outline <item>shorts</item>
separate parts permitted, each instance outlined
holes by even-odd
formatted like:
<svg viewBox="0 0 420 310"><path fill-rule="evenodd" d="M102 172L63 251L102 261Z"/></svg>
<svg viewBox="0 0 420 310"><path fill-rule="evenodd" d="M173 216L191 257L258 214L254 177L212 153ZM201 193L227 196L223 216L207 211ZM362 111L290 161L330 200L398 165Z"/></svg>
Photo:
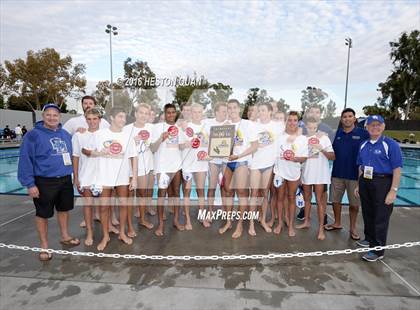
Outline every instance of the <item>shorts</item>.
<svg viewBox="0 0 420 310"><path fill-rule="evenodd" d="M74 207L74 193L71 175L61 177L43 177L35 176L35 184L38 188L39 192L39 198L35 198L33 199L36 210L36 216L45 219L53 217L54 213L54 207L59 212L64 212L72 210Z"/></svg>
<svg viewBox="0 0 420 310"><path fill-rule="evenodd" d="M230 169L233 172L235 172L236 168L240 167L241 166L247 166L248 164L248 162L247 161L243 161L239 162L235 161L236 162L228 162L226 163L226 167Z"/></svg>
<svg viewBox="0 0 420 310"><path fill-rule="evenodd" d="M349 205L356 206L360 206L360 199L354 195L354 191L358 184L358 180L353 180L341 178L334 178L334 176L331 180L330 191L330 201L333 203L341 203L344 193L347 192L347 196L349 201Z"/></svg>

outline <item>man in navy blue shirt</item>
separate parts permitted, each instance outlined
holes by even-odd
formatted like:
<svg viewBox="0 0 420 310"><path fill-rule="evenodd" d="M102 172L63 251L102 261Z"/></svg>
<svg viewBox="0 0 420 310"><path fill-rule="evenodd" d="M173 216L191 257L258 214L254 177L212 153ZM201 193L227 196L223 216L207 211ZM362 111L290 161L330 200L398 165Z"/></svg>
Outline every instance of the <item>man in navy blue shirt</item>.
<svg viewBox="0 0 420 310"><path fill-rule="evenodd" d="M39 236L42 249L48 249L48 218L53 217L55 207L61 232L61 244L73 246L80 244L79 240L70 236L68 232L68 211L74 208L74 194L71 176L72 172L72 143L70 134L61 128L60 119L60 110L58 106L54 104L46 104L43 108L42 116L43 120L36 123L35 128L26 134L21 145L18 169L18 180L23 186L27 187L29 196L33 199L36 211L36 225ZM39 254L40 261L46 261L52 259L52 254L42 250Z"/></svg>
<svg viewBox="0 0 420 310"><path fill-rule="evenodd" d="M360 240L356 226L358 212L360 204L360 199L354 195L354 191L357 186L358 172L358 167L356 162L359 149L361 143L368 139L369 135L367 131L356 126L357 120L355 116L355 111L349 107L341 112L341 125L336 134L333 143L333 147L336 157L333 163L331 184L330 191L330 201L332 202L334 214L334 223L325 226L325 231L342 230L341 220L342 198L346 191L349 202L350 230L350 237L354 240Z"/></svg>
<svg viewBox="0 0 420 310"><path fill-rule="evenodd" d="M389 221L393 208L393 204L396 198L401 175L402 161L402 156L400 146L392 139L382 135L385 128L384 119L378 115L368 116L366 123L370 138L361 144L358 156L357 163L359 167L359 186L355 191L355 195L360 195L364 225L365 240L359 242L358 245L367 247L385 246L386 243ZM379 251L368 251L362 258L367 261L375 261L383 258L384 250Z"/></svg>

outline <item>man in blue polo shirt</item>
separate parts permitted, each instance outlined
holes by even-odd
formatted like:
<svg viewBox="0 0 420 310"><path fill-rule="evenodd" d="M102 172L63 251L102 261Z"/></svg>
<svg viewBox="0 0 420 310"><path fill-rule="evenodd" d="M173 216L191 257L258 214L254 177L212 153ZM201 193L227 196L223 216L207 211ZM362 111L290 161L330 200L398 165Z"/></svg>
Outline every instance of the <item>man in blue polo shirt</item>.
<svg viewBox="0 0 420 310"><path fill-rule="evenodd" d="M385 128L384 119L378 115L368 116L366 123L370 138L361 144L357 162L359 169L359 186L355 191L355 195L360 195L364 225L365 240L359 242L361 246L385 246L386 243L389 221L393 208L393 204L396 198L401 175L402 161L402 155L400 147L393 139L386 137L382 135ZM383 258L384 250L379 251L369 251L362 257L364 260L372 262Z"/></svg>
<svg viewBox="0 0 420 310"><path fill-rule="evenodd" d="M36 123L35 128L25 135L20 150L20 154L18 168L18 179L23 186L27 187L29 196L33 199L36 211L36 225L40 240L40 247L43 249L48 249L48 219L52 217L54 213L54 207L56 210L61 233L61 243L64 245L74 246L80 244L79 240L69 235L68 230L68 211L74 208L74 195L71 175L72 173L72 142L70 134L61 127L60 120L60 110L58 106L54 104L47 104L43 107L42 114L43 120ZM42 261L46 261L52 259L52 254L45 251L41 251L38 258Z"/></svg>
<svg viewBox="0 0 420 310"><path fill-rule="evenodd" d="M355 196L354 191L357 186L358 172L357 160L360 144L370 137L367 131L356 126L357 120L355 116L355 110L348 108L342 111L340 120L341 126L337 131L335 138L333 142L333 147L336 157L333 163L331 184L330 191L330 201L332 202L334 214L334 223L325 226L325 231L342 230L341 220L342 198L346 191L349 202L350 230L350 237L354 240L360 240L356 227L357 217L360 204L359 198Z"/></svg>

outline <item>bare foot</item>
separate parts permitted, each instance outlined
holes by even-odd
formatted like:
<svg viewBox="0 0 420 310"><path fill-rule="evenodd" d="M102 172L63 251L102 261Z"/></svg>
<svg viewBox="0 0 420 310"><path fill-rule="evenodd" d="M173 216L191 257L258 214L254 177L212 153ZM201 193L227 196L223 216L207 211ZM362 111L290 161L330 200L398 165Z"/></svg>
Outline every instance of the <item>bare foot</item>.
<svg viewBox="0 0 420 310"><path fill-rule="evenodd" d="M93 238L91 237L86 237L85 241L84 242L85 246L92 246L93 242Z"/></svg>
<svg viewBox="0 0 420 310"><path fill-rule="evenodd" d="M268 222L267 221L266 225L271 228L273 227L274 223L274 218L273 218Z"/></svg>
<svg viewBox="0 0 420 310"><path fill-rule="evenodd" d="M106 247L109 241L110 241L109 237L108 239L102 239L100 243L98 244L97 249L99 251L103 251Z"/></svg>
<svg viewBox="0 0 420 310"><path fill-rule="evenodd" d="M243 227L242 226L238 226L235 230L233 234L232 233L232 238L235 239L239 238L240 237L241 237L243 231Z"/></svg>
<svg viewBox="0 0 420 310"><path fill-rule="evenodd" d="M136 232L133 230L128 230L127 235L128 237L133 238L137 236Z"/></svg>
<svg viewBox="0 0 420 310"><path fill-rule="evenodd" d="M153 216L156 215L156 210L152 207L148 206L150 207L147 207L147 213L148 213Z"/></svg>
<svg viewBox="0 0 420 310"><path fill-rule="evenodd" d="M264 222L259 223L261 224L261 225L267 233L271 233L272 231L271 227L266 223Z"/></svg>
<svg viewBox="0 0 420 310"><path fill-rule="evenodd" d="M248 234L252 236L256 236L255 228L253 224L252 226L250 225L248 232Z"/></svg>
<svg viewBox="0 0 420 310"><path fill-rule="evenodd" d="M223 227L219 228L219 234L223 234L228 230L232 228L232 224L229 222L230 223L226 223Z"/></svg>
<svg viewBox="0 0 420 310"><path fill-rule="evenodd" d="M305 229L310 228L310 224L305 222L301 224L296 226L297 229Z"/></svg>
<svg viewBox="0 0 420 310"><path fill-rule="evenodd" d="M139 224L147 228L147 229L151 229L155 226L153 224L145 220L141 220L140 219Z"/></svg>
<svg viewBox="0 0 420 310"><path fill-rule="evenodd" d="M158 236L163 236L164 232L163 234L163 225L159 225L156 231L155 230L155 235Z"/></svg>
<svg viewBox="0 0 420 310"><path fill-rule="evenodd" d="M119 221L115 218L113 218L111 222L113 224L111 225L118 226L119 225Z"/></svg>
<svg viewBox="0 0 420 310"><path fill-rule="evenodd" d="M324 240L325 239L325 235L323 230L320 230L318 233L318 237L317 235L318 240Z"/></svg>
<svg viewBox="0 0 420 310"><path fill-rule="evenodd" d="M280 234L280 233L282 229L282 225L280 224L278 224L274 229L274 233L276 234Z"/></svg>
<svg viewBox="0 0 420 310"><path fill-rule="evenodd" d="M192 230L193 229L191 223L187 222L185 226L184 225L185 229L186 230Z"/></svg>
<svg viewBox="0 0 420 310"><path fill-rule="evenodd" d="M119 231L115 226L111 225L110 224L109 229L108 231L110 232L118 235L119 233Z"/></svg>
<svg viewBox="0 0 420 310"><path fill-rule="evenodd" d="M132 239L128 237L124 234L119 233L121 234L120 235L118 238L119 240L128 245L131 245L133 241Z"/></svg>
<svg viewBox="0 0 420 310"><path fill-rule="evenodd" d="M86 227L86 223L84 219L79 225L81 228L85 228Z"/></svg>
<svg viewBox="0 0 420 310"><path fill-rule="evenodd" d="M179 231L183 231L187 228L185 226L180 224L181 223L174 223L173 226ZM192 230L192 226L191 229L188 230Z"/></svg>
<svg viewBox="0 0 420 310"><path fill-rule="evenodd" d="M289 237L294 237L296 234L293 228L291 227L289 227L288 232Z"/></svg>
<svg viewBox="0 0 420 310"><path fill-rule="evenodd" d="M203 222L202 220L202 224L205 228L209 228L211 226L211 222L207 221L208 220L204 220Z"/></svg>

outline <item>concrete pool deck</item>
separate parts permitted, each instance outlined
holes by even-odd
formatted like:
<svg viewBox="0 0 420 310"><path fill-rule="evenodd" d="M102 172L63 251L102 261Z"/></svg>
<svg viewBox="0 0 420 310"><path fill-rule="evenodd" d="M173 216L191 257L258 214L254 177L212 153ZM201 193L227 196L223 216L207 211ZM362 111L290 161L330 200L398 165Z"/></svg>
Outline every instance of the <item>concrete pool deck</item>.
<svg viewBox="0 0 420 310"><path fill-rule="evenodd" d="M0 248L0 309L216 309L352 309L420 309L420 247L387 250L383 261L368 263L361 260L358 254L256 261L204 261L200 262L130 261L119 259L54 255L50 262L44 263L38 261L36 253ZM178 232L171 228L171 214L166 223L166 235L159 239L150 231L140 227L132 247L124 245L113 235L106 252L113 253L174 255L253 254L320 251L339 249L354 248L356 244L349 238L347 209L343 208L343 230L327 233L327 239L321 242L316 240L316 209L312 215L313 227L306 231L297 231L297 237L290 239L284 230L280 236L265 233L257 224L257 237L250 237L246 232L240 240L231 240L231 232L219 237L217 230L220 224L215 222L210 229L204 229L195 220L193 232ZM0 242L22 245L38 246L32 201L26 196L0 195ZM395 208L392 216L388 244L420 240L420 208L401 208ZM82 217L81 207L77 207L71 214L71 234L84 239L84 231L78 227ZM61 249L57 224L54 218L49 224L50 248ZM92 247L81 245L71 250L92 251ZM95 232L99 235L99 225L95 223ZM359 229L363 225L359 216Z"/></svg>

